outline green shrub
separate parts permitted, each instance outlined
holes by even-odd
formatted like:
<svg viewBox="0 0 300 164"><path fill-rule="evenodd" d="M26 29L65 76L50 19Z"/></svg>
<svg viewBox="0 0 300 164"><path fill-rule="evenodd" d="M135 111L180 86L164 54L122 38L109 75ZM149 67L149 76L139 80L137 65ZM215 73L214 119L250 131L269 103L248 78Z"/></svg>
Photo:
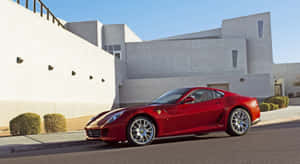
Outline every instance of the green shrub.
<svg viewBox="0 0 300 164"><path fill-rule="evenodd" d="M259 106L259 107L261 111L262 112L271 111L271 105L268 103L261 103Z"/></svg>
<svg viewBox="0 0 300 164"><path fill-rule="evenodd" d="M64 132L66 131L66 120L64 116L60 114L48 114L44 116L44 123L45 129L47 133Z"/></svg>
<svg viewBox="0 0 300 164"><path fill-rule="evenodd" d="M279 109L279 105L277 104L269 103L271 107L271 110L275 110Z"/></svg>
<svg viewBox="0 0 300 164"><path fill-rule="evenodd" d="M268 98L263 102L267 103L271 103L279 105L279 108L283 108L288 107L289 102L289 98L286 96L276 96Z"/></svg>
<svg viewBox="0 0 300 164"><path fill-rule="evenodd" d="M26 113L18 116L11 120L9 124L10 127L10 131L11 135L15 136L24 135L28 135L39 134L41 129L41 120L39 115L34 113Z"/></svg>
<svg viewBox="0 0 300 164"><path fill-rule="evenodd" d="M279 105L278 104L268 103L264 103L266 102L262 103L259 105L261 112L271 111L279 109Z"/></svg>
<svg viewBox="0 0 300 164"><path fill-rule="evenodd" d="M284 96L285 102L285 107L288 107L290 100L288 96Z"/></svg>

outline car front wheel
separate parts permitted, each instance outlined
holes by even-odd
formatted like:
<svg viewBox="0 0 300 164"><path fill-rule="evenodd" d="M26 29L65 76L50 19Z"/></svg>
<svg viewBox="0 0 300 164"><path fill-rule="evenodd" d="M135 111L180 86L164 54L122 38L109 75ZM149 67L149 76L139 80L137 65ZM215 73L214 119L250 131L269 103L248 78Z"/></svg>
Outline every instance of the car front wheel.
<svg viewBox="0 0 300 164"><path fill-rule="evenodd" d="M154 140L156 133L156 128L153 122L153 121L146 117L142 116L139 116L130 121L130 122L127 129L127 137L129 144L136 145L140 145L140 146L149 144Z"/></svg>
<svg viewBox="0 0 300 164"><path fill-rule="evenodd" d="M240 136L245 135L251 126L251 118L247 110L246 110L242 108L235 108L237 109L233 109L233 110L230 114L228 119L227 130L226 132L230 135L233 136Z"/></svg>

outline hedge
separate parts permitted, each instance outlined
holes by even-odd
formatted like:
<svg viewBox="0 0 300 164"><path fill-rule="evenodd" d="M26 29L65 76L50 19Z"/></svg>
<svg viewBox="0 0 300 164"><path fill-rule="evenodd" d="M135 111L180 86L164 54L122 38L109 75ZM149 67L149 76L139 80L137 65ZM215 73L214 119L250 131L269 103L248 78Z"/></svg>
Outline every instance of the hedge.
<svg viewBox="0 0 300 164"><path fill-rule="evenodd" d="M41 130L41 119L39 115L34 113L25 113L18 116L11 120L9 124L10 128L10 132L12 136L29 135L39 134Z"/></svg>
<svg viewBox="0 0 300 164"><path fill-rule="evenodd" d="M285 107L289 107L288 106L290 102L290 100L288 96L284 96L285 102Z"/></svg>
<svg viewBox="0 0 300 164"><path fill-rule="evenodd" d="M279 105L277 104L269 103L271 107L271 110L275 110L279 109Z"/></svg>
<svg viewBox="0 0 300 164"><path fill-rule="evenodd" d="M48 114L44 116L44 123L45 129L47 133L64 132L66 131L66 120L64 116L60 114Z"/></svg>
<svg viewBox="0 0 300 164"><path fill-rule="evenodd" d="M263 112L270 111L271 111L271 104L267 103L261 103L259 106L261 111Z"/></svg>
<svg viewBox="0 0 300 164"><path fill-rule="evenodd" d="M267 103L271 103L279 105L279 108L283 108L288 107L289 102L289 98L286 96L276 96L268 98L263 102Z"/></svg>

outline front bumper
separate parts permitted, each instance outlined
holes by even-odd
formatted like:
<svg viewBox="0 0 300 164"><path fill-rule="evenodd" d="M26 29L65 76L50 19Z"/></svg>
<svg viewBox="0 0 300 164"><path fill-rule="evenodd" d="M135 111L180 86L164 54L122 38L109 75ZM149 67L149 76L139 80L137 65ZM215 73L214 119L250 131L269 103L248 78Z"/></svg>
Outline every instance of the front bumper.
<svg viewBox="0 0 300 164"><path fill-rule="evenodd" d="M87 139L87 140L91 140L96 141L94 140L109 141L122 141L126 140L126 125L122 123L117 123L119 124L111 124L103 126L95 127L87 127L85 128Z"/></svg>
<svg viewBox="0 0 300 164"><path fill-rule="evenodd" d="M254 125L260 122L262 120L259 118L255 119L257 120L252 121L252 125Z"/></svg>

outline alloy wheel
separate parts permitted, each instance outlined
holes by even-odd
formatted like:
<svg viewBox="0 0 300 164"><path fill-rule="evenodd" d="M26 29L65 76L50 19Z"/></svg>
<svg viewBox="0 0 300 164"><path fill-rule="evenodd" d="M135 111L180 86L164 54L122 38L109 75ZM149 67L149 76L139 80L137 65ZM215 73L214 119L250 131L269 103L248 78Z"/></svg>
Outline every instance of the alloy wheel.
<svg viewBox="0 0 300 164"><path fill-rule="evenodd" d="M242 135L246 133L251 125L250 124L250 117L247 111L246 111L242 109L234 110L231 116L231 126L233 131L240 135Z"/></svg>
<svg viewBox="0 0 300 164"><path fill-rule="evenodd" d="M149 143L154 139L155 135L155 127L153 123L149 120L144 118L137 118L139 119L135 119L131 124L129 128L129 131L130 137L133 142L138 145L145 145Z"/></svg>

